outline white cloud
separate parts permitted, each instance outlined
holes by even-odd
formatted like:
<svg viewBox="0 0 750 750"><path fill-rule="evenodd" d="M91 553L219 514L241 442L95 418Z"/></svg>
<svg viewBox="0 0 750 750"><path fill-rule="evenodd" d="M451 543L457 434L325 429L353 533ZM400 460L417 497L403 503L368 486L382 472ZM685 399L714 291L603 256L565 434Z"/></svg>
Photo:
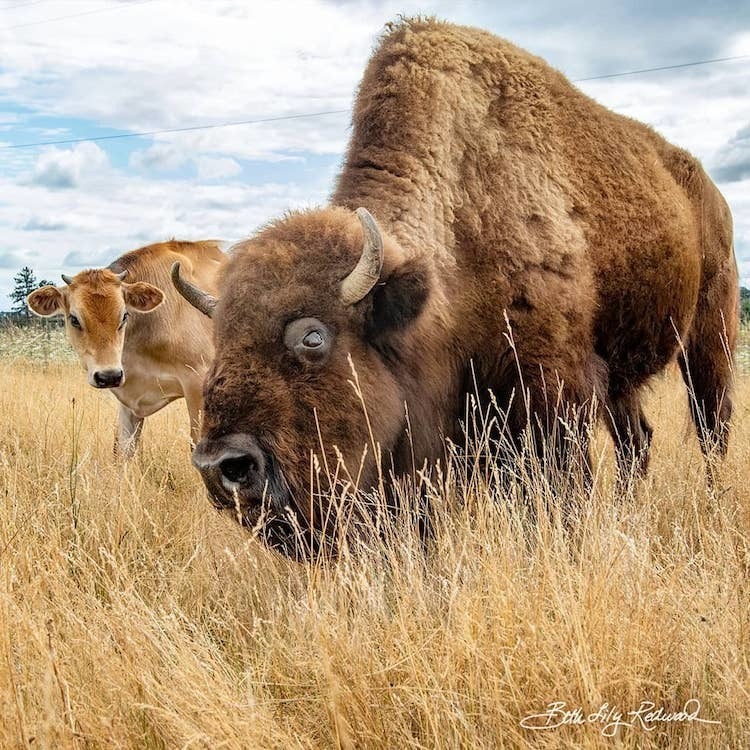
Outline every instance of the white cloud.
<svg viewBox="0 0 750 750"><path fill-rule="evenodd" d="M12 273L7 274L11 276L24 264L25 260L20 254L14 251L0 251L0 269L12 269Z"/></svg>
<svg viewBox="0 0 750 750"><path fill-rule="evenodd" d="M70 224L61 218L41 217L34 215L25 222L21 227L24 231L31 232L57 232L70 226Z"/></svg>
<svg viewBox="0 0 750 750"><path fill-rule="evenodd" d="M76 145L71 149L63 149L52 147L45 148L39 156L30 179L35 184L55 189L67 189L79 187L82 180L93 177L108 167L109 161L107 155L96 143L85 142Z"/></svg>
<svg viewBox="0 0 750 750"><path fill-rule="evenodd" d="M242 167L235 159L228 157L199 156L202 150L200 143L200 136L181 136L177 141L158 141L145 149L134 151L129 158L129 166L144 173L172 172L190 164L194 165L199 178L209 180L228 178L238 175L242 171Z"/></svg>
<svg viewBox="0 0 750 750"><path fill-rule="evenodd" d="M196 160L198 173L199 178L210 180L214 180L233 177L239 174L242 170L241 166L236 160L229 158L221 158L201 157Z"/></svg>
<svg viewBox="0 0 750 750"><path fill-rule="evenodd" d="M130 166L143 171L171 171L179 168L189 161L189 156L184 149L170 142L157 142L145 149L134 151L131 155L129 160Z"/></svg>
<svg viewBox="0 0 750 750"><path fill-rule="evenodd" d="M734 223L734 240L736 249L750 249L750 176L744 179L721 186L722 192L732 208ZM738 252L738 264L742 286L750 287L750 252Z"/></svg>
<svg viewBox="0 0 750 750"><path fill-rule="evenodd" d="M17 126L42 114L49 139L58 128L78 137L90 127L148 131L348 108L382 24L398 15L421 12L489 29L541 55L573 78L750 52L750 5L724 0L713 3L685 0L678 11L671 3L591 5L581 0L501 4L468 0L281 0L271 3L248 3L241 0L159 0L72 19L14 29L0 28L0 126ZM306 161L343 153L348 136L348 113L157 136L129 156L116 150L117 141L61 149L0 151L0 232L13 261L33 262L40 276L68 270L63 262L86 264L113 259L121 251L169 236L239 238L288 207L323 201L331 186L331 174L317 174ZM718 178L738 151L729 149L733 138L750 120L746 62L727 63L581 84L582 88L609 107L652 124L669 139L695 153ZM745 280L750 284L750 180L721 185L733 209ZM101 0L70 0L56 13L48 2L17 9L5 26L102 8ZM262 175L262 162L289 162L294 184L240 185L243 171ZM28 127L22 140L44 140L45 134ZM0 296L7 291L9 274L0 273ZM165 178L176 171L180 179Z"/></svg>
<svg viewBox="0 0 750 750"><path fill-rule="evenodd" d="M630 78L585 82L578 84L581 89L601 103L619 113L642 121L654 127L670 141L690 151L700 159L710 161L716 151L750 119L750 98L747 94L748 65L726 63L682 70L657 72Z"/></svg>
<svg viewBox="0 0 750 750"><path fill-rule="evenodd" d="M107 264L127 250L173 237L190 240L213 238L236 241L248 236L265 221L291 207L304 207L324 202L329 186L328 174L315 175L306 183L247 185L234 181L231 185L198 179L159 179L130 174L111 167L91 179L80 179L76 189L60 190L29 180L19 182L0 174L0 224L4 244L0 251L0 309L7 307L4 296L9 292L13 275L23 263L31 265L40 277L58 278L60 273ZM67 157L58 157L58 163L68 163L71 158L69 149Z"/></svg>
<svg viewBox="0 0 750 750"><path fill-rule="evenodd" d="M364 3L343 7L321 0L269 3L218 2L210 3L158 1L158 5L149 3L57 24L0 32L0 89L17 104L49 115L82 117L119 129L148 130L347 108L375 36L393 13L390 8ZM226 129L227 138L234 139L233 129ZM223 137L217 132L211 144ZM93 6L78 4L84 10Z"/></svg>
<svg viewBox="0 0 750 750"><path fill-rule="evenodd" d="M750 54L750 30L740 28L735 29L735 34L728 48L730 55L735 56Z"/></svg>
<svg viewBox="0 0 750 750"><path fill-rule="evenodd" d="M716 156L713 171L717 178L730 182L741 180L750 177L750 123L737 132L729 141L720 148Z"/></svg>

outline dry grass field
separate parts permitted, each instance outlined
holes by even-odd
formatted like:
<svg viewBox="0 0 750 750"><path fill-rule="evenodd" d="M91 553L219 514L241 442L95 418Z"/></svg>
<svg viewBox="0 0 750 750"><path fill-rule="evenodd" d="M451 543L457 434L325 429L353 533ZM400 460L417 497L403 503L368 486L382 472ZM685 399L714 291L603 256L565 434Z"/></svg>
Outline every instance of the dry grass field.
<svg viewBox="0 0 750 750"><path fill-rule="evenodd" d="M179 403L146 422L142 454L128 466L113 463L114 399L91 389L75 365L53 359L12 358L7 350L0 362L0 748L458 748L750 748L750 376L737 375L735 428L729 457L709 491L681 384L672 374L655 384L646 409L656 429L650 478L624 497L614 489L612 449L604 438L596 443L597 477L594 495L582 499L581 521L570 531L545 516L535 527L524 521L516 495L451 472L433 492L442 508L434 543L425 551L409 529L396 529L389 544L338 564L296 565L272 554L208 505L200 479L189 463L186 412ZM692 699L700 701L699 717L718 723L647 721L638 712L646 700L674 713ZM586 721L569 714L562 726L533 731L520 722L557 701L582 709ZM606 703L624 714L618 731L589 716Z"/></svg>

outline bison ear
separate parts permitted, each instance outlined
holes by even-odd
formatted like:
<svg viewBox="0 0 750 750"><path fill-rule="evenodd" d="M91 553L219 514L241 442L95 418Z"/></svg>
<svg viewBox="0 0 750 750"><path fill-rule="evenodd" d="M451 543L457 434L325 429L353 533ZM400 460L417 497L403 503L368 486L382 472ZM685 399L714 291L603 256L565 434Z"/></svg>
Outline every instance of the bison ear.
<svg viewBox="0 0 750 750"><path fill-rule="evenodd" d="M36 314L43 317L47 317L64 312L63 295L59 289L52 285L47 285L36 290L27 296L26 302L30 310Z"/></svg>
<svg viewBox="0 0 750 750"><path fill-rule="evenodd" d="M164 299L164 294L161 290L154 286L145 282L122 283L123 294L126 306L140 312L150 312L160 305Z"/></svg>
<svg viewBox="0 0 750 750"><path fill-rule="evenodd" d="M402 263L386 278L376 285L372 291L372 303L367 323L368 331L371 337L376 338L381 335L405 329L409 325L418 317L422 310L429 294L429 274L423 263L418 259L411 259Z"/></svg>

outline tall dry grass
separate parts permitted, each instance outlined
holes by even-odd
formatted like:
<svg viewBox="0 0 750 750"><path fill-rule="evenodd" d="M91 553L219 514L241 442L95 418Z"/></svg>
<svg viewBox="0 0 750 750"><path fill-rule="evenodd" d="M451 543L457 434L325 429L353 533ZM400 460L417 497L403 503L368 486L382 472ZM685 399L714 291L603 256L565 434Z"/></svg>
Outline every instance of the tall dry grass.
<svg viewBox="0 0 750 750"><path fill-rule="evenodd" d="M141 456L125 467L111 461L114 400L89 388L73 365L0 360L0 696L0 748L96 747L161 748L345 747L750 748L750 378L739 378L732 449L712 491L707 487L701 458L688 421L684 389L672 375L658 383L646 406L656 430L650 477L631 494L617 496L610 444L596 441L597 491L582 501L582 519L571 532L547 517L530 526L516 498L475 477L468 483L454 473L435 488L433 500L442 508L432 546L425 551L410 529L397 529L388 545L332 565L302 566L279 559L209 507L199 478L189 465L187 417L178 403L147 422ZM533 732L520 722L558 700L591 714L605 703L627 712L649 700L674 712L693 697L701 702L700 716L720 723L675 722L622 728L611 738L594 722Z"/></svg>

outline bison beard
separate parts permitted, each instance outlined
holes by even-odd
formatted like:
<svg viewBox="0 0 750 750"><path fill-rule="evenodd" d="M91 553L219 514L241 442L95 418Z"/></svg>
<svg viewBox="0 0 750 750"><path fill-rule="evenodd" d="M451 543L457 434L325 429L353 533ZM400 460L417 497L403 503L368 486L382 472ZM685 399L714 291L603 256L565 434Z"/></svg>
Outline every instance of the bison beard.
<svg viewBox="0 0 750 750"><path fill-rule="evenodd" d="M539 453L548 450L552 467L587 469L585 427L598 405L615 443L618 465L623 477L646 471L651 433L639 397L648 380L677 356L690 391L693 416L706 457L726 452L732 357L738 329L738 282L729 209L698 161L644 125L612 113L587 97L541 60L485 32L423 19L391 24L366 69L356 101L347 156L329 208L289 214L235 249L217 301L173 275L178 290L215 321L216 357L205 386L204 434L194 457L210 491L225 506L238 501L242 522L252 526L266 500L274 510L261 535L289 553L290 529L297 525L326 546L332 537L322 527L337 520L338 506L316 483L311 465L325 468L334 494L349 484L367 492L444 457L444 437L461 443L467 391L486 407L492 393L504 412L512 449L529 436ZM570 431L577 440L577 456L570 449Z"/></svg>

